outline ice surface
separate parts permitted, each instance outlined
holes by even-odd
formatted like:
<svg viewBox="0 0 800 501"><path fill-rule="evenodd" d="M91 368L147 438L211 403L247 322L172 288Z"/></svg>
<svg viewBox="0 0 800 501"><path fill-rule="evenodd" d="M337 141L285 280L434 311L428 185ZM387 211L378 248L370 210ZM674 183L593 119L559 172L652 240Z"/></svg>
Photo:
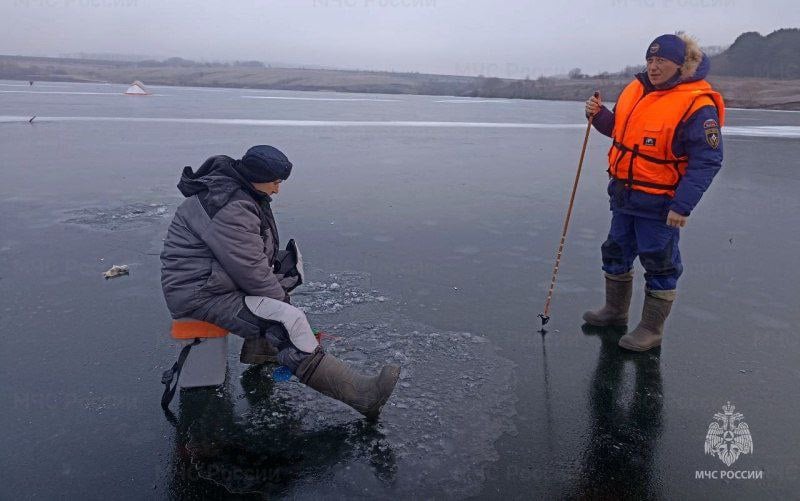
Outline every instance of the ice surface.
<svg viewBox="0 0 800 501"><path fill-rule="evenodd" d="M323 280L312 280L306 283L292 293L292 303L308 314L326 314L335 313L354 305L379 302L383 302L387 300L386 296L379 294L377 290L368 290L369 276L364 273L354 272L330 273Z"/></svg>
<svg viewBox="0 0 800 501"><path fill-rule="evenodd" d="M592 133L555 294L546 345L537 331L585 127L580 103L515 100L501 105L432 104L432 96L393 96L399 103L240 99L256 90L157 88L170 97L155 99L40 93L3 93L0 142L5 159L0 199L5 225L0 233L0 329L4 334L0 367L8 381L0 453L7 451L0 497L60 498L221 499L231 496L226 488L303 498L591 498L600 488L607 498L721 498L793 498L798 490L796 451L790 439L798 413L798 284L796 214L800 212L795 138L800 112L730 111L724 166L680 237L685 267L659 366L632 372L637 360L580 333L581 314L602 302L601 246L609 227L605 163L609 139ZM378 427L367 427L354 411L305 390L297 381L274 385L267 370L244 371L232 346L227 390L186 392L172 404L179 424L177 432L159 411L160 375L176 360L159 281L159 253L174 205L181 168L220 153L236 155L265 140L284 149L298 168L274 204L282 238L297 237L305 251L311 282L293 300L308 310L312 324L338 338L325 343L365 371L391 359L405 361L401 379ZM694 480L694 471L722 464L703 453L703 439L712 415L729 399L746 414L758 451L741 469L764 469L768 481L727 484ZM35 83L53 90L111 92L107 84ZM639 321L645 279L637 262L631 322ZM100 274L114 263L129 263L134 273L124 280L103 281ZM663 378L663 406L638 410L634 403L649 395ZM264 91L264 95L295 97L359 97L347 94ZM166 215L151 212L150 201L165 207Z"/></svg>
<svg viewBox="0 0 800 501"><path fill-rule="evenodd" d="M169 207L164 204L153 203L149 204L131 204L117 207L105 208L89 208L69 210L64 212L69 217L64 221L68 223L77 224L96 229L112 230L137 228L149 225L155 220L165 218L169 213Z"/></svg>
<svg viewBox="0 0 800 501"><path fill-rule="evenodd" d="M301 127L392 127L427 128L479 128L522 129L576 129L585 128L585 124L555 124L551 123L495 122L431 121L391 121L333 120L288 120L266 119L220 118L141 117L82 116L39 116L36 121L40 123L53 122L100 122L170 124L221 125L268 126ZM27 122L31 116L0 116L0 123Z"/></svg>
<svg viewBox="0 0 800 501"><path fill-rule="evenodd" d="M224 486L229 492L296 493L312 494L321 488L319 476L325 472L324 485L345 496L360 493L349 490L353 468L362 464L370 480L400 496L411 496L416 492L439 493L458 498L474 493L482 481L479 464L498 459L492 443L504 432L513 432L512 363L497 354L495 346L479 333L440 331L390 312L379 312L371 305L362 305L357 315L344 316L331 314L317 296L328 297L336 304L346 303L350 297L384 297L355 284L369 280L361 273L346 272L332 274L323 281L311 281L311 293L299 296L297 303L307 310L321 312L309 316L312 325L334 337L323 343L328 351L364 373L376 373L385 362L401 364L401 378L377 425L367 425L355 411L302 385L295 377L287 383L271 383L269 366L238 373L240 365L232 363L231 385L219 400L244 401L246 405L216 403L229 411L216 413L213 424L200 422L189 425L187 449L193 466L202 477ZM297 477L291 490L285 492L287 477ZM303 465L291 464L292 458L303 456ZM332 466L344 463L350 465L343 471Z"/></svg>
<svg viewBox="0 0 800 501"><path fill-rule="evenodd" d="M311 97L272 96L243 95L242 98L253 99L285 100L300 101L315 101L338 102L393 102L400 101L397 99L371 98L333 98Z"/></svg>

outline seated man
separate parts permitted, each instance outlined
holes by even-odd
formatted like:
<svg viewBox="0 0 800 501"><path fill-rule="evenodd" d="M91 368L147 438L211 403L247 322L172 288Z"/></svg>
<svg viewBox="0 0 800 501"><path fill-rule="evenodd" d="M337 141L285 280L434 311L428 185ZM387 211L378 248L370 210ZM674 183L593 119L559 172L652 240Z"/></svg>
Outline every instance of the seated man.
<svg viewBox="0 0 800 501"><path fill-rule="evenodd" d="M244 338L247 344L242 355L246 362L251 348L259 351L271 343L277 352L277 359L304 383L319 392L346 403L369 418L375 418L391 394L399 376L400 366L386 365L376 377L360 376L342 362L324 351L317 341L303 312L289 304L289 297L272 268L279 247L277 229L270 206L271 196L279 192L280 183L289 177L292 165L285 155L274 147L261 145L250 148L240 161L224 156L211 157L194 173L190 167L184 168L178 188L186 198L178 208L165 239L162 254L162 286L167 305L173 318L188 317L212 323Z"/></svg>

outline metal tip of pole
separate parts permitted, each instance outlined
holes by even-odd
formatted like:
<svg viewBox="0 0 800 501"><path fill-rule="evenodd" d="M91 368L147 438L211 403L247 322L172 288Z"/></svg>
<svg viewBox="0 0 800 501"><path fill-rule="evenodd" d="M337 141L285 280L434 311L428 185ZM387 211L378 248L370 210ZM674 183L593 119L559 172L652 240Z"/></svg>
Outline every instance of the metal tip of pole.
<svg viewBox="0 0 800 501"><path fill-rule="evenodd" d="M543 337L547 332L547 330L543 327L549 322L550 318L551 317L544 315L543 313L538 315L540 317L542 324L542 328L538 331Z"/></svg>

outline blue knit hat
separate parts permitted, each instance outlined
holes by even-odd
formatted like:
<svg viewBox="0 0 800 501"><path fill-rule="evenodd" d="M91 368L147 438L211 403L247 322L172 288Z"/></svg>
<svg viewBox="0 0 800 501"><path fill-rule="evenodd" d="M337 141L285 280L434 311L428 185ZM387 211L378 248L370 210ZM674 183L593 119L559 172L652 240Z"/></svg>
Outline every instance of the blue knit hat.
<svg viewBox="0 0 800 501"><path fill-rule="evenodd" d="M681 38L675 35L665 34L658 37L649 45L645 55L645 59L652 57L660 57L671 61L679 65L683 65L685 60L686 43Z"/></svg>
<svg viewBox="0 0 800 501"><path fill-rule="evenodd" d="M292 164L284 154L278 149L268 145L258 145L250 148L236 165L237 170L247 180L254 183L263 183L275 181L279 179L284 180L288 178L291 172Z"/></svg>

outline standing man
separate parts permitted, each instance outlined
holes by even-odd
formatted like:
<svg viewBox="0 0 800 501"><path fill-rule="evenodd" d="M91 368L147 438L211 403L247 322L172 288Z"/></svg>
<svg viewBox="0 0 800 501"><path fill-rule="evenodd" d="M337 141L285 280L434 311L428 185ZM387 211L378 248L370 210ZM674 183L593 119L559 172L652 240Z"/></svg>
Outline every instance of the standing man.
<svg viewBox="0 0 800 501"><path fill-rule="evenodd" d="M285 284L287 276L276 274L273 268L278 250L278 234L270 203L292 171L292 164L284 154L272 146L260 145L250 148L239 161L223 155L211 157L194 173L189 166L184 169L178 188L186 198L177 209L165 239L162 254L162 287L167 305L173 318L193 318L214 324L246 339L241 359L248 363L260 362L259 358L273 355L305 384L319 392L349 405L369 418L376 418L392 392L400 374L400 366L387 364L377 376L370 377L359 374L319 346L304 312L291 305Z"/></svg>
<svg viewBox="0 0 800 501"><path fill-rule="evenodd" d="M599 98L592 97L586 103L586 114L593 117L594 128L613 139L609 154L609 193L612 219L608 238L601 247L606 283L606 303L601 309L586 312L582 318L589 324L597 326L626 325L632 291L633 263L637 255L645 269L646 291L641 323L618 341L620 347L635 351L645 351L661 345L664 325L676 295L676 286L683 269L678 245L680 231L721 167L723 156L721 129L724 119L724 99L704 80L711 64L694 39L684 35L665 35L658 36L646 49L646 72L640 73L622 92L612 112L603 106Z"/></svg>

